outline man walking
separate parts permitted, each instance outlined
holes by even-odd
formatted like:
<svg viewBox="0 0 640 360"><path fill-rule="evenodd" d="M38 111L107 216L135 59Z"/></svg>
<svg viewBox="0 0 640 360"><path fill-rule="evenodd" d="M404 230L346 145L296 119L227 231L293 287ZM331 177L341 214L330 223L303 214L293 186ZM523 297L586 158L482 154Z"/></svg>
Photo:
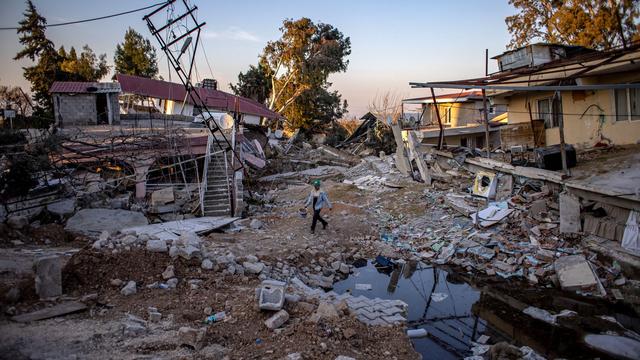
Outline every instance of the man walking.
<svg viewBox="0 0 640 360"><path fill-rule="evenodd" d="M320 187L321 183L320 180L314 180L312 184L313 184L313 189L307 200L305 204L305 208L312 204L313 211L313 215L311 229L311 233L314 234L317 221L321 222L325 230L328 224L320 215L321 209L326 206L332 211L332 206L325 191L321 190Z"/></svg>

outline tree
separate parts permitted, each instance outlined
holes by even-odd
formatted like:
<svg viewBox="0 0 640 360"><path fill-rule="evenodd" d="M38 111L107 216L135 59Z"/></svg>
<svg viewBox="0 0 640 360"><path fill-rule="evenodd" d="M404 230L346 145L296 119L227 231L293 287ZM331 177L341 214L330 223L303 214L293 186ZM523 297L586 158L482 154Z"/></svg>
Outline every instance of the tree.
<svg viewBox="0 0 640 360"><path fill-rule="evenodd" d="M24 47L18 52L14 58L16 60L27 58L37 63L31 66L23 67L24 72L24 76L31 84L31 90L37 105L35 112L41 115L46 115L51 116L53 107L51 98L48 91L55 78L58 61L58 55L55 50L53 42L46 38L45 32L46 26L46 19L39 14L36 9L31 0L27 0L27 9L24 14L24 19L19 22L19 27L17 32L20 36L19 41Z"/></svg>
<svg viewBox="0 0 640 360"><path fill-rule="evenodd" d="M240 74L239 81L234 90L238 93L250 94L254 92L270 94L265 99L267 107L287 117L291 128L309 128L315 125L322 125L342 116L347 104L342 101L339 92L329 90L328 76L334 73L346 71L348 64L347 56L351 53L351 45L349 37L345 37L340 31L331 25L320 23L316 24L306 17L296 20L286 19L280 29L282 35L279 40L268 42L260 58L258 67L252 67L244 74ZM264 84L265 78L271 85Z"/></svg>
<svg viewBox="0 0 640 360"><path fill-rule="evenodd" d="M271 89L271 82L269 77L267 76L266 69L260 62L257 66L251 65L250 66L246 73L239 73L238 78L238 82L235 86L234 84L229 84L230 88L236 95L252 99L263 104L264 104L270 95Z"/></svg>
<svg viewBox="0 0 640 360"><path fill-rule="evenodd" d="M512 36L508 48L518 48L529 44L534 41L540 41L563 44L578 45L600 50L604 50L623 45L637 38L638 30L636 23L639 15L639 8L640 0L569 0L565 1L555 0L508 0L518 10L517 14L507 17L505 21Z"/></svg>
<svg viewBox="0 0 640 360"><path fill-rule="evenodd" d="M28 0L23 20L19 22L18 34L20 34L19 41L24 47L15 55L14 60L28 59L36 63L31 66L23 67L25 77L31 84L31 89L36 105L34 109L34 115L45 118L53 118L53 105L49 90L54 81L97 81L106 75L109 70L106 61L106 53L97 57L87 44L78 58L73 46L67 54L63 46L56 52L53 42L45 37L46 19L38 13L31 0Z"/></svg>
<svg viewBox="0 0 640 360"><path fill-rule="evenodd" d="M10 108L16 111L18 115L26 116L31 105L29 100L24 93L20 87L16 86L12 87L6 86L0 86L0 108Z"/></svg>
<svg viewBox="0 0 640 360"><path fill-rule="evenodd" d="M60 63L59 68L60 72L57 77L57 80L74 81L85 81L92 82L97 81L104 77L110 71L106 61L106 54L102 54L98 57L88 45L84 45L82 53L78 56L73 46L67 54L63 46L58 50L58 54Z"/></svg>
<svg viewBox="0 0 640 360"><path fill-rule="evenodd" d="M130 27L125 33L124 42L116 46L114 58L115 69L116 73L152 78L156 77L158 73L158 69L156 57L156 51L149 40L142 37L142 35Z"/></svg>

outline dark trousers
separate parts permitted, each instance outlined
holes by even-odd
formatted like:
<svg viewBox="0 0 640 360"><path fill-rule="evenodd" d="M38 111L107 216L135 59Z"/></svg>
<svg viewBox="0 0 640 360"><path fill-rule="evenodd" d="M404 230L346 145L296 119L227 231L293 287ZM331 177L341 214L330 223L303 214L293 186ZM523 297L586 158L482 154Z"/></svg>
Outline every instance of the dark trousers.
<svg viewBox="0 0 640 360"><path fill-rule="evenodd" d="M318 220L323 224L323 227L326 227L327 223L320 215L320 213L321 209L316 210L315 208L314 210L313 216L312 220L311 231L315 231L316 224Z"/></svg>

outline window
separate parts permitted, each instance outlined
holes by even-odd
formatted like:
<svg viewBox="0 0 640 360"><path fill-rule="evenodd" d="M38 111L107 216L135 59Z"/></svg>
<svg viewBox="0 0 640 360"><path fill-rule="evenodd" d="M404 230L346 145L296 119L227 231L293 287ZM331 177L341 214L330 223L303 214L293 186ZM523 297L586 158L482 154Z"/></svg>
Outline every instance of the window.
<svg viewBox="0 0 640 360"><path fill-rule="evenodd" d="M616 121L640 120L640 90L636 89L615 89L615 96Z"/></svg>
<svg viewBox="0 0 640 360"><path fill-rule="evenodd" d="M468 145L467 138L464 138L464 137L460 139L460 146L463 147L467 147Z"/></svg>
<svg viewBox="0 0 640 360"><path fill-rule="evenodd" d="M558 127L559 123L562 118L562 101L560 96L556 101L553 101L553 98L542 99L537 101L538 109L538 118L543 119L545 124L545 128L549 128ZM558 116L554 116L555 113Z"/></svg>

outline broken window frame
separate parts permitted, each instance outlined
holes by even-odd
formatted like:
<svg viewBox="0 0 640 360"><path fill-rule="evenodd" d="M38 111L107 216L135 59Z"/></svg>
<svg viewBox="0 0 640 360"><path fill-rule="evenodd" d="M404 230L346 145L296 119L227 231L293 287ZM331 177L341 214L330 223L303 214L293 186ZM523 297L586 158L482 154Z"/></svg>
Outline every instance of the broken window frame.
<svg viewBox="0 0 640 360"><path fill-rule="evenodd" d="M623 121L636 121L640 120L640 92L636 89L615 89L613 92L614 101L615 119L616 122ZM624 104L621 102L624 101Z"/></svg>
<svg viewBox="0 0 640 360"><path fill-rule="evenodd" d="M536 102L538 114L538 119L544 120L545 128L546 129L554 128L558 127L563 115L562 108L562 97L560 96L555 102L553 97L550 97L539 99ZM548 104L546 109L542 109L541 104L545 102Z"/></svg>

